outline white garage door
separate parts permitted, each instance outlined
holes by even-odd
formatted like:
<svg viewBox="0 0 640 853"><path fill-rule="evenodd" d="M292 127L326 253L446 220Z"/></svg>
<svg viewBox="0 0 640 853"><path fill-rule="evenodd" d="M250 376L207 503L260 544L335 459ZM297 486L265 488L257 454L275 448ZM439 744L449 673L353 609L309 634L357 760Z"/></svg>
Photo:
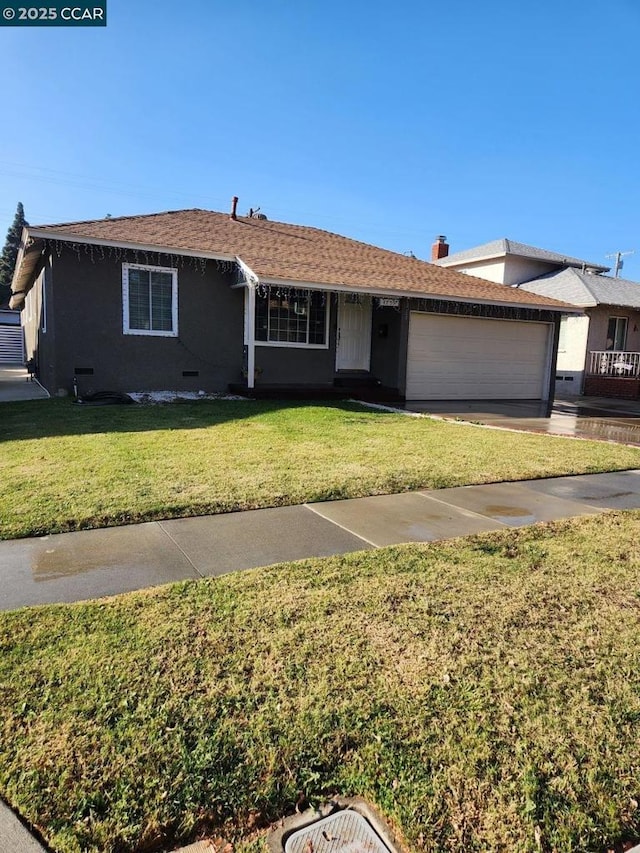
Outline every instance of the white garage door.
<svg viewBox="0 0 640 853"><path fill-rule="evenodd" d="M412 312L410 318L407 370L406 398L410 400L433 399L546 399L546 386L550 324L435 315Z"/></svg>

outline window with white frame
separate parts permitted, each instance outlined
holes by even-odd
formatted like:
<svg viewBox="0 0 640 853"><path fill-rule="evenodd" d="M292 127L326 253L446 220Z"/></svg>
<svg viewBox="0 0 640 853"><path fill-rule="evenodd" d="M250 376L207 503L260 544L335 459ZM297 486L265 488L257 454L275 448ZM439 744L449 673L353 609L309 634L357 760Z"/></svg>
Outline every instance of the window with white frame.
<svg viewBox="0 0 640 853"><path fill-rule="evenodd" d="M256 293L256 309L255 338L257 343L261 342L284 345L319 347L326 348L328 339L328 294L315 291L281 291L275 288L268 288L265 294Z"/></svg>
<svg viewBox="0 0 640 853"><path fill-rule="evenodd" d="M627 325L628 321L626 317L610 317L608 321L606 350L613 351L625 351L627 332Z"/></svg>
<svg viewBox="0 0 640 853"><path fill-rule="evenodd" d="M123 264L122 272L123 278L123 330L124 334L167 336L178 336L177 291L177 269L130 264Z"/></svg>

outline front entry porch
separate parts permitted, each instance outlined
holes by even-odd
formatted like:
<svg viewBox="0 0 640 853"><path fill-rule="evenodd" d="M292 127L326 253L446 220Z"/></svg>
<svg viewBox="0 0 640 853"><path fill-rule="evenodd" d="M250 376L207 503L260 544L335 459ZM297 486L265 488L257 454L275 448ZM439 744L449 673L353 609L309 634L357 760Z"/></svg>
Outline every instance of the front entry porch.
<svg viewBox="0 0 640 853"><path fill-rule="evenodd" d="M588 396L600 396L634 400L640 398L640 352L634 352L618 350L607 350L605 351L592 351L588 352L587 369L584 388L584 394Z"/></svg>
<svg viewBox="0 0 640 853"><path fill-rule="evenodd" d="M250 389L246 383L233 383L228 386L231 393L256 399L305 400L339 400L352 399L370 402L391 403L395 404L404 402L404 398L397 388L387 387L373 376L351 377L336 377L332 383L307 384L299 383L265 384L261 383Z"/></svg>

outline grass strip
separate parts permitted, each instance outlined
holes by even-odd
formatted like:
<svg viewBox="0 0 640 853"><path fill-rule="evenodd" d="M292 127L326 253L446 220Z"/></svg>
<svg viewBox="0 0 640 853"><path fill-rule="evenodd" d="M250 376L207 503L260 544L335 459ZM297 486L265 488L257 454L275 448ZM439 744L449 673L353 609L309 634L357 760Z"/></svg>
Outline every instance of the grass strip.
<svg viewBox="0 0 640 853"><path fill-rule="evenodd" d="M203 832L224 836L243 849L260 849L256 829L292 811L301 791L312 803L330 793L367 796L399 827L410 850L598 851L640 834L640 646L640 513L630 511L499 532L448 542L405 546L280 566L76 605L50 606L0 614L0 793L35 824L58 853L151 851L190 841Z"/></svg>
<svg viewBox="0 0 640 853"><path fill-rule="evenodd" d="M640 467L640 449L607 443L574 441L543 435L498 431L363 408L356 404L314 405L248 401L213 401L154 406L79 407L64 399L2 404L2 452L0 456L0 538L11 538L161 519L450 486L635 468Z"/></svg>

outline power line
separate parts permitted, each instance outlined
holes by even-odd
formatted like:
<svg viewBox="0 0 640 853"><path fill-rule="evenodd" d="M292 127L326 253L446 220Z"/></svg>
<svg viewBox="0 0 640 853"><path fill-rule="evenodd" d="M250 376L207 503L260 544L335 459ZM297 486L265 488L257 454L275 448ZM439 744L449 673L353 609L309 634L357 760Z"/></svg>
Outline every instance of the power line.
<svg viewBox="0 0 640 853"><path fill-rule="evenodd" d="M126 182L96 179L92 176L45 167L0 160L0 174L42 183L61 185L78 189L93 190L118 198L158 200L166 210L168 198L188 199L187 207L203 207L225 211L229 203L228 197L199 195L183 190L153 188ZM379 235L380 242L389 242L395 238L424 240L426 250L428 239L425 229L406 226L401 229L390 227L389 221L358 219L316 211L274 207L271 210L270 218L294 221L304 219L313 221L317 227L325 227L329 230L341 229ZM61 217L59 212L51 215L29 209L27 217L31 223L55 222L70 218L75 219L75 215ZM99 219L106 211L93 217ZM370 242L371 237L362 237ZM252 200L256 205L258 200Z"/></svg>

